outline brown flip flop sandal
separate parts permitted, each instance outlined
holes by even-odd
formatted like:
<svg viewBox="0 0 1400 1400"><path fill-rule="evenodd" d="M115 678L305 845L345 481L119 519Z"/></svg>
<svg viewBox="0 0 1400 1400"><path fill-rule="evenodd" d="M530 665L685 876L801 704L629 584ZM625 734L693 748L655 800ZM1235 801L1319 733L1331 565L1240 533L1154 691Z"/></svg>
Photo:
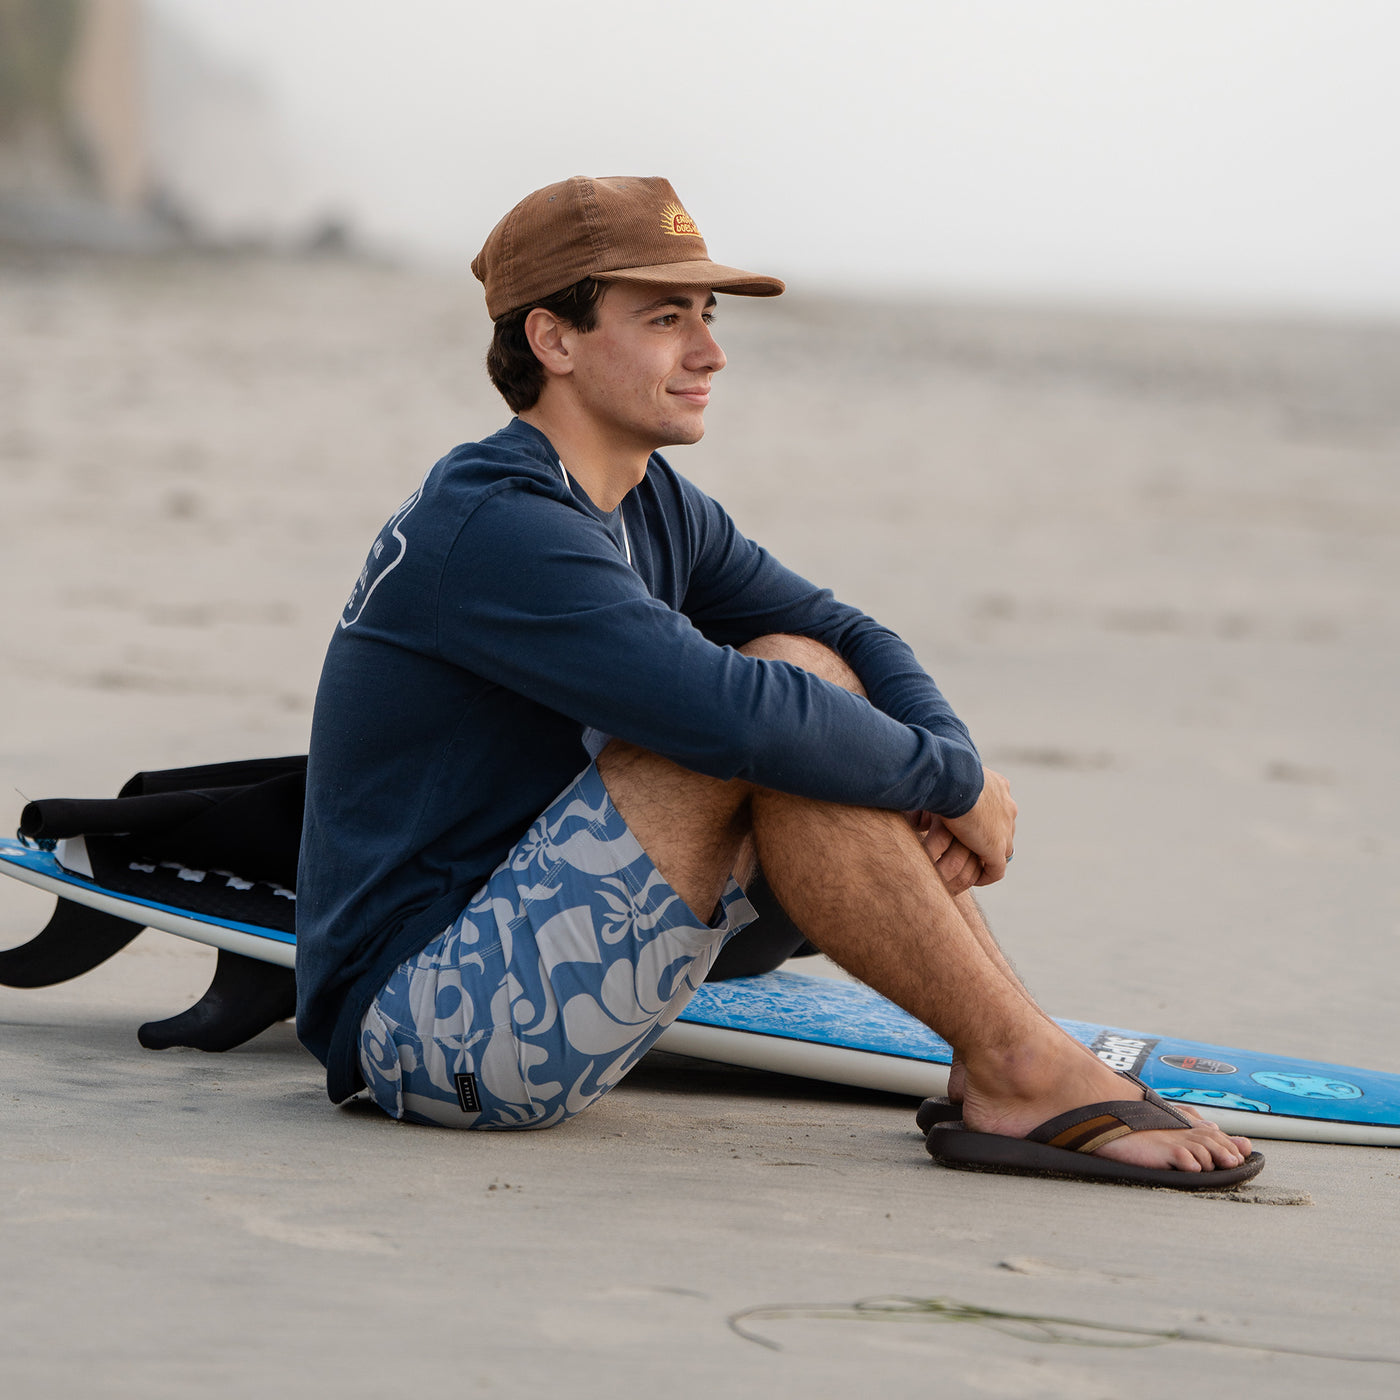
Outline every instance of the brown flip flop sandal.
<svg viewBox="0 0 1400 1400"><path fill-rule="evenodd" d="M955 1103L945 1096L936 1096L924 1099L916 1113L916 1124L920 1132L926 1134L936 1124L961 1122L963 1115L963 1103ZM1116 1073L1144 1091L1144 1100L1165 1109L1170 1107L1140 1078L1130 1071L1122 1070Z"/></svg>
<svg viewBox="0 0 1400 1400"><path fill-rule="evenodd" d="M1264 1167L1264 1156L1254 1151L1240 1166L1196 1172L1135 1166L1090 1155L1100 1147L1131 1132L1194 1127L1196 1123L1148 1090L1148 1099L1102 1102L1075 1109L1046 1121L1022 1139L973 1131L958 1123L932 1121L925 1147L935 1162L958 1169L1080 1180L1106 1181L1183 1190L1220 1190L1250 1181Z"/></svg>
<svg viewBox="0 0 1400 1400"><path fill-rule="evenodd" d="M925 1134L936 1124L958 1122L962 1119L963 1107L961 1103L954 1103L945 1097L932 1097L924 1100L916 1113L916 1123L919 1131Z"/></svg>

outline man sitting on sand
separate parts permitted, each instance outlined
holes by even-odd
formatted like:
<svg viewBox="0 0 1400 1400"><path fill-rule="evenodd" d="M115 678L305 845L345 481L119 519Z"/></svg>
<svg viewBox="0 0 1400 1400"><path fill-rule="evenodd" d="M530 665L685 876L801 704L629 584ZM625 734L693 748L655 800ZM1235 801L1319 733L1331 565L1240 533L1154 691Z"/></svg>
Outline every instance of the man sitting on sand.
<svg viewBox="0 0 1400 1400"><path fill-rule="evenodd" d="M299 1034L326 1065L335 1102L365 1086L389 1115L420 1123L493 1129L551 1127L587 1107L621 1079L683 1008L725 943L754 918L742 889L758 864L799 929L837 963L926 1023L956 1048L950 1108L927 1107L930 1153L953 1165L1215 1187L1249 1178L1263 1163L1247 1142L1164 1103L1100 1062L1039 1010L1000 953L969 891L1002 878L1011 857L1016 810L1004 777L983 768L967 730L899 637L778 564L656 451L700 440L713 379L726 364L711 325L717 294L779 295L782 282L712 262L698 229L664 179L572 179L530 194L496 226L473 265L495 324L487 371L517 417L494 436L448 452L380 532L329 648L314 712L298 906Z"/></svg>

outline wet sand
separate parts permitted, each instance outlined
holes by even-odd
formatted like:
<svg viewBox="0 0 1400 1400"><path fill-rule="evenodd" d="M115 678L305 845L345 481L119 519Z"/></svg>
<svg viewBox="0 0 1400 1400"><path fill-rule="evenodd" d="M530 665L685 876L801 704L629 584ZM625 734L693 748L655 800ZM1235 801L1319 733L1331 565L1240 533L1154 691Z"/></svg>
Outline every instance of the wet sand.
<svg viewBox="0 0 1400 1400"><path fill-rule="evenodd" d="M1393 1394L1396 1368L1175 1343L1148 1353L1040 1346L978 1327L811 1320L761 1323L781 1353L738 1338L724 1320L746 1306L905 1294L1347 1354L1394 1352L1400 1162L1389 1150L1266 1143L1269 1167L1245 1202L941 1172L926 1161L905 1101L654 1055L604 1103L561 1130L511 1139L398 1128L365 1109L333 1110L288 1025L227 1056L141 1051L134 1028L197 998L213 965L207 950L149 932L105 967L62 988L0 992L5 1238L0 1354L18 1394L241 1395L291 1388L364 1396L410 1381L516 1395L923 1393L1036 1396L1265 1387L1278 1394ZM985 895L989 917L1030 985L1054 1013L1377 1068L1400 1069L1396 934L1400 919L1400 326L1237 321L966 306L881 306L798 294L772 304L725 301L718 330L728 353L703 444L671 455L757 539L907 636L1011 782L1023 810L1012 877ZM480 369L487 326L471 281L346 262L181 262L29 262L0 266L0 471L9 507L0 567L0 779L29 797L109 794L138 769L303 750L324 641L378 525L448 445L493 431L507 416ZM0 892L0 944L20 943L46 916L47 899L6 881Z"/></svg>

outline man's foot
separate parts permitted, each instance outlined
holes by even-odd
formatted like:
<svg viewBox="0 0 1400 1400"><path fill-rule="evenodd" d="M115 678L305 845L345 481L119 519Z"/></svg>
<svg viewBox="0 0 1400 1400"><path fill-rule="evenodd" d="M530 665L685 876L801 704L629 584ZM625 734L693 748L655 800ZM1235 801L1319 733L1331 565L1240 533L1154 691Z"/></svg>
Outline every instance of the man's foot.
<svg viewBox="0 0 1400 1400"><path fill-rule="evenodd" d="M1086 1054L1076 1042L1050 1031L1032 1045L999 1055L984 1054L964 1072L962 1121L971 1135L1020 1141L1055 1124L1062 1117L1093 1106L1142 1102L1144 1089ZM1151 1171L1212 1174L1238 1170L1253 1158L1249 1139L1228 1136L1214 1123L1189 1120L1171 1105L1150 1110L1125 1110L1131 1124L1107 1120L1099 1131L1068 1132L1066 1127L1042 1137L1084 1141L1073 1150L1127 1166ZM1086 1118L1113 1117L1109 1108ZM954 1130L933 1125L939 1136Z"/></svg>
<svg viewBox="0 0 1400 1400"><path fill-rule="evenodd" d="M967 1072L965 1065L960 1055L955 1051L949 1070L947 1099L952 1104L959 1105L964 1101Z"/></svg>
<svg viewBox="0 0 1400 1400"><path fill-rule="evenodd" d="M966 1068L960 1056L955 1055L949 1070L947 1096L926 1098L916 1113L916 1123L919 1130L925 1134L936 1124L962 1121L963 1115L963 1101L965 1096ZM1173 1103L1175 1110L1198 1122L1205 1121L1199 1112L1189 1104ZM1114 1071L1122 1078L1129 1078L1143 1088L1137 1080L1122 1071ZM1079 1046L1092 1057L1094 1053L1086 1046Z"/></svg>

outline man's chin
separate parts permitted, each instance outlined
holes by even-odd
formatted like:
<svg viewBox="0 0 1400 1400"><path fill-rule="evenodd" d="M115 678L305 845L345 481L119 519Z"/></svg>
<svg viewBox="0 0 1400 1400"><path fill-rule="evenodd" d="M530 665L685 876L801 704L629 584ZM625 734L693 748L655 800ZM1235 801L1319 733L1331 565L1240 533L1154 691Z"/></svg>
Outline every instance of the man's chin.
<svg viewBox="0 0 1400 1400"><path fill-rule="evenodd" d="M670 431L665 446L692 445L699 442L705 434L705 425L702 417L696 415L694 419L668 425Z"/></svg>

